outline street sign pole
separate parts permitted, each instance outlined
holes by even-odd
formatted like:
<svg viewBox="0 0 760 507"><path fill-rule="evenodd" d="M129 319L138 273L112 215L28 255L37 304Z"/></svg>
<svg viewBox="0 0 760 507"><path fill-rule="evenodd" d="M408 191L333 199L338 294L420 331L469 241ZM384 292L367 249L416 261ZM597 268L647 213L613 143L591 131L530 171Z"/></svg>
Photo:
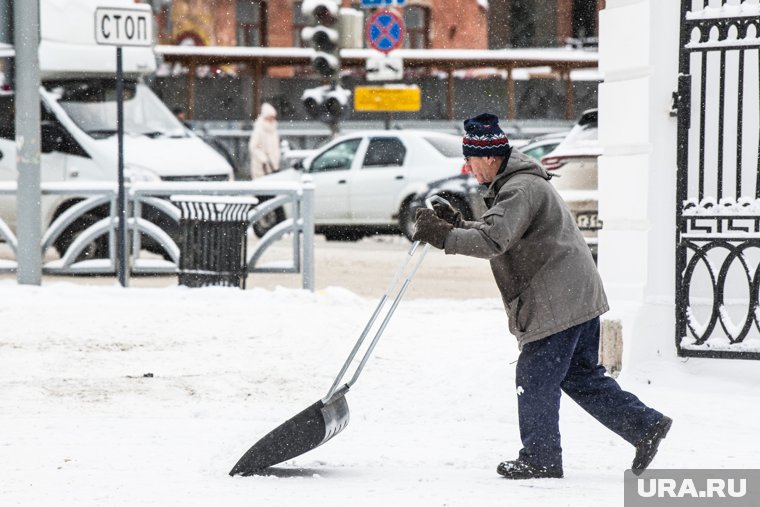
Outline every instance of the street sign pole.
<svg viewBox="0 0 760 507"><path fill-rule="evenodd" d="M117 133L117 171L118 185L117 206L118 212L117 245L117 276L122 287L127 287L129 275L128 253L129 247L128 243L127 202L124 169L124 111L123 107L124 93L123 46L149 47L153 44L152 29L152 12L150 6L141 4L128 7L97 8L95 13L96 39L97 44L116 46L116 95L117 117L116 121Z"/></svg>
<svg viewBox="0 0 760 507"><path fill-rule="evenodd" d="M128 248L127 221L127 207L124 174L124 150L123 146L124 130L123 100L124 96L123 65L122 50L122 46L116 46L116 88L117 110L117 134L118 156L118 238L117 242L118 248L117 271L119 282L123 288L128 286L128 276L127 252Z"/></svg>

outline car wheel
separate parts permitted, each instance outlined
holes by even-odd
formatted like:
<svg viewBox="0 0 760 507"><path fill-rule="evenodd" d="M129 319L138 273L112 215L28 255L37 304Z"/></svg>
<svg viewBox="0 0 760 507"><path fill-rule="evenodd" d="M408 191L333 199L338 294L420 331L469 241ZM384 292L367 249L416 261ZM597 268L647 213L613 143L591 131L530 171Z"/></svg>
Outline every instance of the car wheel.
<svg viewBox="0 0 760 507"><path fill-rule="evenodd" d="M97 216L89 212L72 224L61 234L54 244L54 246L61 258L77 237L88 228L101 219ZM108 245L108 235L102 235L90 243L77 257L75 262L92 259L105 258L109 258Z"/></svg>
<svg viewBox="0 0 760 507"><path fill-rule="evenodd" d="M270 230L278 224L285 220L285 211L281 208L277 208L259 219L258 221L253 224L253 230L257 237L261 238Z"/></svg>

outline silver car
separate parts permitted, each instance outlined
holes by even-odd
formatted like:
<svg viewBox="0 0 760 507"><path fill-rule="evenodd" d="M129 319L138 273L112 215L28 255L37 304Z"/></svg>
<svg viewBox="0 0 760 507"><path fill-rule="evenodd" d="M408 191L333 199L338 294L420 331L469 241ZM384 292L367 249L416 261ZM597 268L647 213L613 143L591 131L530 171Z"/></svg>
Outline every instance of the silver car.
<svg viewBox="0 0 760 507"><path fill-rule="evenodd" d="M598 217L598 157L603 153L598 138L598 111L594 109L585 111L567 136L553 151L541 158L542 165L555 176L551 181L568 205L592 250L595 258L597 254L598 231L601 227Z"/></svg>

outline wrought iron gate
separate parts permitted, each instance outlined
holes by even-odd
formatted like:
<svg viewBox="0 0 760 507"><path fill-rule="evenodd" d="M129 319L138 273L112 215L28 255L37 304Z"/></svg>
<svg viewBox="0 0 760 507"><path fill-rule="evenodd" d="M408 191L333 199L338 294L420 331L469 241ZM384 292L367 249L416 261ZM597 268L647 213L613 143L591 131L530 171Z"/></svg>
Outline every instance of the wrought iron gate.
<svg viewBox="0 0 760 507"><path fill-rule="evenodd" d="M676 345L680 356L723 357L760 359L760 183L760 4L746 0L682 0L678 90L674 96L678 120L678 144L676 288Z"/></svg>

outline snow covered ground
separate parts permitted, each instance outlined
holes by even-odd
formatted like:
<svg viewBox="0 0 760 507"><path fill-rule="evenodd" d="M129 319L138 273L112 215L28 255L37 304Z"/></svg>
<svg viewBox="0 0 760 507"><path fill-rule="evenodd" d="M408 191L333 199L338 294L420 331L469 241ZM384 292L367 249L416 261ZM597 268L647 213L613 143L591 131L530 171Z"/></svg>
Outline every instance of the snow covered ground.
<svg viewBox="0 0 760 507"><path fill-rule="evenodd" d="M515 340L506 332L506 318L498 300L409 299L401 304L361 378L347 396L352 418L346 430L328 443L279 467L267 476L231 478L226 474L246 449L266 433L324 395L378 301L336 287L312 293L293 289L264 290L94 287L61 282L26 288L9 281L0 283L0 497L1 506L298 506L302 505L423 506L561 505L612 506L623 504L623 472L632 460L633 449L565 398L561 409L566 479L510 482L494 473L499 461L515 457L519 448L514 383ZM748 468L757 467L760 364L752 361L682 360L672 357L653 364L624 367L621 384L676 421L654 464L661 468ZM672 343L672 330L664 329L662 342Z"/></svg>

